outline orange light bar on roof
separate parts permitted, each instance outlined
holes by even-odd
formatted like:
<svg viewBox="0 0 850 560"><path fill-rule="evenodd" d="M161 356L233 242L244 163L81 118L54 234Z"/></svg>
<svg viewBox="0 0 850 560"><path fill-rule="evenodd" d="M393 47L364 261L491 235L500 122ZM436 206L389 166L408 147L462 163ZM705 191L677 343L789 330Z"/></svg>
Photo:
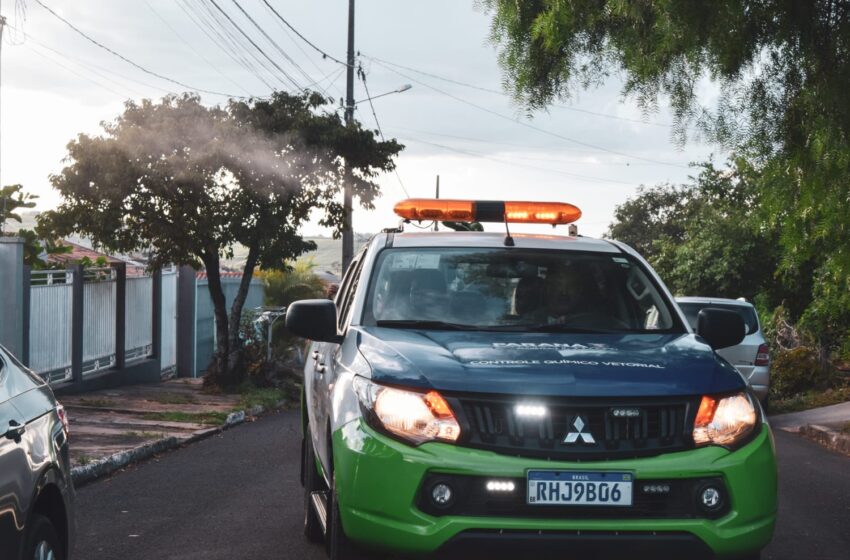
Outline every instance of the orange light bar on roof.
<svg viewBox="0 0 850 560"><path fill-rule="evenodd" d="M406 220L419 221L495 222L524 223L536 223L556 225L571 224L582 216L581 210L572 204L556 202L489 201L454 200L446 199L406 199L396 204L394 209L395 213Z"/></svg>

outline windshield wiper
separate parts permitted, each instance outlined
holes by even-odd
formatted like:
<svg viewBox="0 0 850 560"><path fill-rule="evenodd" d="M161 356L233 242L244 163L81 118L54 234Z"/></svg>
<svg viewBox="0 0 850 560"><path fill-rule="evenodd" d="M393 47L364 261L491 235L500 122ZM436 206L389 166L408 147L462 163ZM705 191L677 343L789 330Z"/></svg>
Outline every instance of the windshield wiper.
<svg viewBox="0 0 850 560"><path fill-rule="evenodd" d="M420 329L451 330L484 330L479 327L472 325L461 324L441 321L437 320L377 320L375 324L379 327Z"/></svg>

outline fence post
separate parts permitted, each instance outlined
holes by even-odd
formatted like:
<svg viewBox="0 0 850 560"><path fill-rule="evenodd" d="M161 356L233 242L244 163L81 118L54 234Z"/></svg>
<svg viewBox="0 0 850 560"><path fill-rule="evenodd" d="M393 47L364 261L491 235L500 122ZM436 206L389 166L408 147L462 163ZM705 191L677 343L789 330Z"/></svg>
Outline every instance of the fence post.
<svg viewBox="0 0 850 560"><path fill-rule="evenodd" d="M0 237L0 344L4 345L11 353L18 357L22 357L23 343L22 335L23 327L23 256L24 240L16 237Z"/></svg>
<svg viewBox="0 0 850 560"><path fill-rule="evenodd" d="M116 308L115 318L116 322L115 331L115 370L122 370L125 368L126 358L126 288L127 284L126 263L115 263L113 266L115 270L116 278Z"/></svg>
<svg viewBox="0 0 850 560"><path fill-rule="evenodd" d="M30 333L31 311L31 266L23 265L22 292L22 347L20 359L24 365L30 366Z"/></svg>
<svg viewBox="0 0 850 560"><path fill-rule="evenodd" d="M72 378L73 382L81 382L83 378L82 370L83 364L84 334L84 269L82 265L74 265L68 269L72 276L72 321L71 348Z"/></svg>
<svg viewBox="0 0 850 560"><path fill-rule="evenodd" d="M156 360L160 365L160 372L161 370L162 346L162 269L157 269L152 275L152 293L153 297L152 306L152 358Z"/></svg>
<svg viewBox="0 0 850 560"><path fill-rule="evenodd" d="M196 314L196 294L197 286L195 269L190 266L182 266L178 268L177 287L177 374L181 377L195 377L195 336Z"/></svg>

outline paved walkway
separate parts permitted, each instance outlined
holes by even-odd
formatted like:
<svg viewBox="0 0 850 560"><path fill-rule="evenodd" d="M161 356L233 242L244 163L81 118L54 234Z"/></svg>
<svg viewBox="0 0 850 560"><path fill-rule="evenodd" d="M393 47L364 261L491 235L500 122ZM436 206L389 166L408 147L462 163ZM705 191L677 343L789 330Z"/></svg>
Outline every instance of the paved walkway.
<svg viewBox="0 0 850 560"><path fill-rule="evenodd" d="M176 379L157 384L133 386L62 397L58 400L67 408L71 428L70 445L73 466L84 465L111 455L170 437L183 441L203 433L219 429L229 413L239 406L239 395L216 395L203 392L202 379Z"/></svg>
<svg viewBox="0 0 850 560"><path fill-rule="evenodd" d="M794 413L784 414L770 417L770 423L773 428L777 428L789 431L798 431L801 427L814 424L816 425L835 426L850 423L850 402L846 402L838 404Z"/></svg>

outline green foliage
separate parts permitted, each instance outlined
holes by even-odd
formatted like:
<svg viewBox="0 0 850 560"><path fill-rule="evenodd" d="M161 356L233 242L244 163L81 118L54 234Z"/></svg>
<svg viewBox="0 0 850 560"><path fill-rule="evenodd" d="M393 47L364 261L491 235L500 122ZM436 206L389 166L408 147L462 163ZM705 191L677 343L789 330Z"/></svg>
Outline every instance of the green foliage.
<svg viewBox="0 0 850 560"><path fill-rule="evenodd" d="M6 220L13 220L22 224L22 217L17 211L20 209L30 209L35 207L35 201L39 196L23 192L23 185L16 184L0 188L0 236L4 232Z"/></svg>
<svg viewBox="0 0 850 560"><path fill-rule="evenodd" d="M285 270L264 271L260 273L265 287L265 302L267 306L286 307L296 300L305 299L312 299L325 297L327 286L315 273L316 266L311 259L299 261Z"/></svg>
<svg viewBox="0 0 850 560"><path fill-rule="evenodd" d="M682 145L695 126L707 139L733 150L753 168L750 194L757 203L747 206L747 222L735 223L729 214L703 208L690 225L667 234L650 221L645 235L626 235L645 242L634 244L656 257L672 283L689 290L728 290L736 284L748 289L755 283L768 291L760 300L768 308L784 301L792 318L827 351L846 343L850 324L850 203L850 102L850 57L846 56L850 33L850 12L845 1L817 0L790 2L782 0L717 0L710 2L670 0L539 0L524 2L509 0L481 0L492 15L492 39L497 46L506 84L520 103L532 111L601 84L614 74L624 79L623 95L635 99L646 114L657 110L660 99L669 100L674 114L674 140ZM774 279L753 278L741 268L748 255L778 263L769 270ZM705 77L720 87L716 107L704 107L696 92ZM639 229L640 208L632 208L628 222ZM642 202L651 216L656 212L648 195ZM662 199L661 207L673 207Z"/></svg>
<svg viewBox="0 0 850 560"><path fill-rule="evenodd" d="M40 224L59 234L82 233L104 248L116 252L148 251L152 268L171 263L206 267L216 320L216 351L210 379L222 385L237 386L243 374L239 325L250 281L256 266L274 270L315 246L298 235L300 226L318 209L323 224L340 229L343 209L337 201L341 186L348 181L361 204L369 208L378 192L375 176L394 168L393 158L402 147L395 140L381 142L357 123L348 126L319 94L292 95L278 91L267 100L233 101L225 108L203 106L196 95L170 95L159 101L128 102L122 115L105 125L102 136L80 135L68 145L67 166L50 180L64 199L57 209L42 215ZM241 285L228 314L219 275L221 257L231 257L237 244L248 248Z"/></svg>
<svg viewBox="0 0 850 560"><path fill-rule="evenodd" d="M774 276L780 259L775 240L776 233L761 226L757 219L759 197L754 185L759 176L741 160L734 160L727 169L718 169L707 163L699 166L700 171L689 184L678 186L664 184L640 190L636 196L618 207L607 235L630 244L648 259L675 294L755 299L758 295L772 303L786 296L784 282Z"/></svg>
<svg viewBox="0 0 850 560"><path fill-rule="evenodd" d="M770 389L771 399L787 399L811 389L821 390L828 388L831 377L829 372L823 369L820 363L818 353L809 347L802 346L791 350L778 352L774 354L771 366L771 385Z"/></svg>

